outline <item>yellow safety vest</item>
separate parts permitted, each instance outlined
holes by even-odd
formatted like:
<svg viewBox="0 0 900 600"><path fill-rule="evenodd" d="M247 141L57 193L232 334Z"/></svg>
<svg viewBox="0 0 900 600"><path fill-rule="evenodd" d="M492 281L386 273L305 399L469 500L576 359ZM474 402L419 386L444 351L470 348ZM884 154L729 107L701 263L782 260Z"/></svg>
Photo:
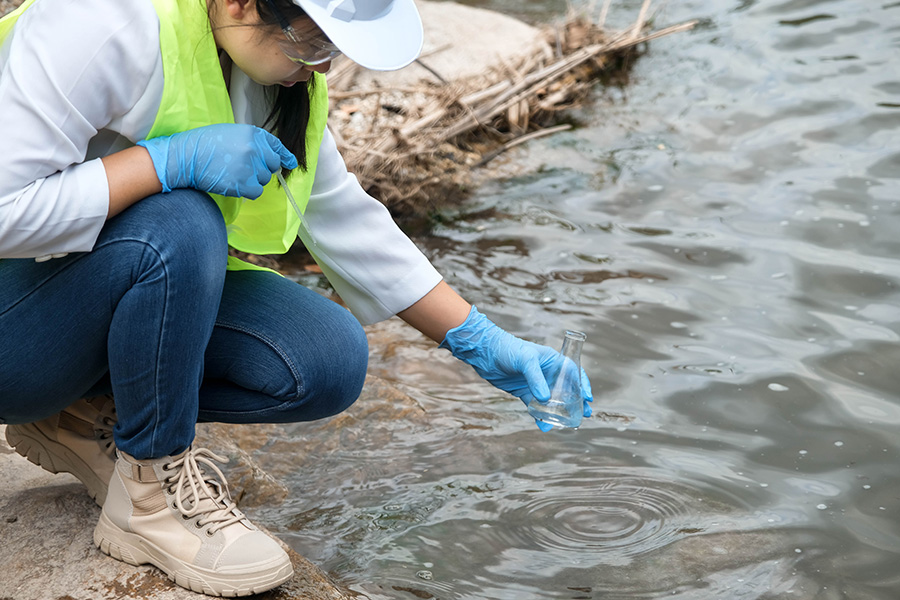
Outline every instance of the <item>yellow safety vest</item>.
<svg viewBox="0 0 900 600"><path fill-rule="evenodd" d="M160 106L148 138L160 137L206 125L234 122L233 111L209 23L206 3L202 0L152 0L160 21L160 45L164 77L164 85ZM259 199L250 201L246 199L212 195L220 209L228 226L228 242L234 249L253 254L283 254L293 245L300 226L300 220L274 176ZM301 211L305 210L311 192L320 145L324 134L328 109L327 86L323 75L315 73L316 78L306 139L307 172L296 168L286 180ZM4 41L18 18L35 0L26 0L21 6L0 20L0 45ZM229 256L228 268L234 270L261 268Z"/></svg>

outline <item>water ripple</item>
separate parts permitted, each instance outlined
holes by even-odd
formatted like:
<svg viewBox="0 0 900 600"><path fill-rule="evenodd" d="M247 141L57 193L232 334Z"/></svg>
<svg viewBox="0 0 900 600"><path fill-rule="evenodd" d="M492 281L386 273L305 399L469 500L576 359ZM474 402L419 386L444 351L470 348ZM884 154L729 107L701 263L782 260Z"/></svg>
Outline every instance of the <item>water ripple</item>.
<svg viewBox="0 0 900 600"><path fill-rule="evenodd" d="M596 493L537 500L520 510L532 524L526 532L535 543L549 550L596 550L621 553L629 556L639 554L666 544L675 537L681 519L690 512L683 498L669 490L648 487L640 481L625 481L610 483Z"/></svg>
<svg viewBox="0 0 900 600"><path fill-rule="evenodd" d="M625 564L633 558L659 549L688 535L703 533L715 528L717 519L710 520L710 514L722 516L744 503L721 490L699 489L707 486L699 482L667 480L651 473L639 476L608 472L592 477L590 484L582 478L557 481L541 490L511 496L504 501L509 507L500 513L501 526L490 528L496 542L528 550L538 550L553 556L555 561L567 562L574 559L609 564Z"/></svg>

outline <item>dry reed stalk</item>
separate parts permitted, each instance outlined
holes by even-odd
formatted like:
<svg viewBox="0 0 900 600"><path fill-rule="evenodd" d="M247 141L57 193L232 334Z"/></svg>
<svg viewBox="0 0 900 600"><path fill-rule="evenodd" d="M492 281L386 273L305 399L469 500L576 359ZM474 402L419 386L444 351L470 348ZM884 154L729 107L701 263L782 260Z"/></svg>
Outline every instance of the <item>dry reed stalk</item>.
<svg viewBox="0 0 900 600"><path fill-rule="evenodd" d="M635 23L621 32L609 32L582 14L571 13L564 24L544 31L548 44L558 50L552 58L542 51L522 58L518 64L503 64L484 76L441 86L426 84L414 87L352 89L352 72L344 66L336 76L329 74L332 102L351 117L333 126L349 169L357 175L364 186L397 213L424 214L432 204L457 195L471 180L472 169L483 165L504 151L529 140L570 128L559 125L559 113L581 102L600 77L638 52L638 47L648 41L694 27L694 21L647 32L651 0L644 0ZM604 0L599 21L605 22L610 2ZM587 14L594 13L595 0Z"/></svg>

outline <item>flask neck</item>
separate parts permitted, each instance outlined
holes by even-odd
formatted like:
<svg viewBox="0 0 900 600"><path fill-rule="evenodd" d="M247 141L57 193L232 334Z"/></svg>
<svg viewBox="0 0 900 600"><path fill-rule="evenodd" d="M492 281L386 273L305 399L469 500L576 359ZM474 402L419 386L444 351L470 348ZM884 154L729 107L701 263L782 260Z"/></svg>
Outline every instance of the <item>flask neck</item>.
<svg viewBox="0 0 900 600"><path fill-rule="evenodd" d="M561 352L562 355L580 364L580 357L582 349L586 336L583 332L566 330Z"/></svg>

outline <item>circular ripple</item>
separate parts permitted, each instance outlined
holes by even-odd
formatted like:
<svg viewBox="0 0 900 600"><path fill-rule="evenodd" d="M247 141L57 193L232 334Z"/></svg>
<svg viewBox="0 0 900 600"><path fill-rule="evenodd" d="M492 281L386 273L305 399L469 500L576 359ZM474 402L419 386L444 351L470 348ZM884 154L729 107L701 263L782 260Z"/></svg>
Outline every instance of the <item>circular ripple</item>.
<svg viewBox="0 0 900 600"><path fill-rule="evenodd" d="M557 485L514 498L518 505L503 511L494 534L506 537L505 543L523 548L539 549L560 553L576 552L580 554L614 553L621 557L631 557L660 548L686 535L703 532L711 511L734 509L734 497L725 503L711 498L711 490L692 488L683 483L635 476L608 476L596 479L591 486L583 480L562 482Z"/></svg>

